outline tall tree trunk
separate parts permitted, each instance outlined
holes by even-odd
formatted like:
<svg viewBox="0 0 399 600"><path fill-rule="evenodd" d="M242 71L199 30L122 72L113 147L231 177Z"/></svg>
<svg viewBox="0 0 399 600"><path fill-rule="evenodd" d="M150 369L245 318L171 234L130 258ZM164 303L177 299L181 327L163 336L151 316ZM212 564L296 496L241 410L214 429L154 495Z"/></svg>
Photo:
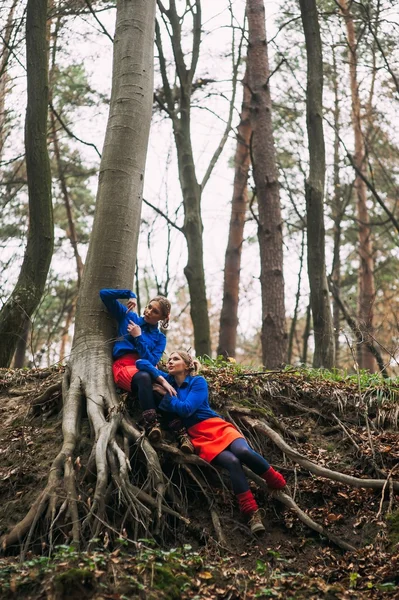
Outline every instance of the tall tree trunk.
<svg viewBox="0 0 399 600"><path fill-rule="evenodd" d="M336 289L340 289L341 279L341 258L340 254L341 244L341 224L344 213L343 208L342 194L340 182L339 150L340 140L340 112L338 88L338 74L336 62L335 47L332 48L333 60L333 79L334 101L334 146L333 185L334 189L332 201L333 237L334 242L333 249L333 261L331 277L333 283ZM336 365L339 365L339 348L340 326L340 308L335 298L333 296L333 319L335 346L335 351Z"/></svg>
<svg viewBox="0 0 399 600"><path fill-rule="evenodd" d="M42 297L52 256L54 235L51 195L51 175L47 144L48 71L46 32L47 0L28 0L26 22L27 84L27 105L25 131L26 160L29 200L29 224L27 244L21 269L17 283L11 295L0 312L0 366L7 367L11 362L18 340L23 333L26 323L37 307Z"/></svg>
<svg viewBox="0 0 399 600"><path fill-rule="evenodd" d="M18 341L15 352L12 365L13 368L23 368L26 363L26 352L29 338L31 330L31 321L26 319L24 331L22 335Z"/></svg>
<svg viewBox="0 0 399 600"><path fill-rule="evenodd" d="M299 304L301 295L302 283L302 275L304 259L305 241L305 229L303 229L302 234L301 248L297 290L295 299L295 303L294 312L289 332L288 342L287 363L292 364L293 345L295 336L297 322L298 318Z"/></svg>
<svg viewBox="0 0 399 600"><path fill-rule="evenodd" d="M163 0L156 0L169 36L174 57L175 79L170 84L168 69L163 47L160 26L156 23L156 43L162 80L162 93L155 93L155 99L162 110L167 113L172 122L178 159L179 178L182 192L185 217L182 231L186 239L188 256L187 264L184 270L188 284L190 296L190 311L194 332L194 344L197 355L211 355L211 341L203 257L203 226L201 212L201 196L228 138L234 111L234 105L239 59L235 63L234 31L233 27L233 65L232 94L226 126L218 145L211 159L201 182L198 181L192 145L190 116L191 110L191 98L193 90L193 80L199 58L202 28L202 19L201 0L195 0L182 7L182 15L178 13L176 0L169 0L168 7ZM182 32L185 15L190 15L192 19L192 45L189 52L183 47Z"/></svg>
<svg viewBox="0 0 399 600"><path fill-rule="evenodd" d="M127 515L132 515L135 522L148 521L151 511L143 511L133 494L127 466L130 461L116 441L116 431L128 428L130 435L140 437L139 433L121 412L112 379L111 360L111 349L115 331L112 320L102 306L98 290L103 287L132 287L140 222L144 171L152 109L153 85L153 47L156 0L118 0L113 63L112 88L109 114L100 169L94 221L85 268L79 292L72 350L63 385L63 446L51 466L47 484L25 518L3 539L3 548L15 541L20 541L41 516L47 513L44 535L52 535L48 528L64 502L68 504L71 541L76 545L96 535L106 521L106 491L112 480L119 491L121 500L128 506ZM85 398L88 418L94 435L92 456L97 477L96 485L83 528L81 506L78 502L72 458L80 435L80 420ZM160 466L154 465L156 454L147 441L143 440L144 454L153 465L149 478L160 494L159 478Z"/></svg>
<svg viewBox="0 0 399 600"><path fill-rule="evenodd" d="M9 80L7 67L10 54L10 42L13 29L13 19L15 10L18 0L14 0L9 10L6 26L3 35L3 40L4 40L1 54L0 65L0 161L2 157L3 150L7 135L7 123L5 107L5 101L7 90L7 84Z"/></svg>
<svg viewBox="0 0 399 600"><path fill-rule="evenodd" d="M243 81L243 97L240 122L237 131L237 142L234 161L235 174L234 178L232 204L227 247L225 257L223 299L220 320L219 340L217 354L226 357L236 357L236 346L238 319L238 312L241 258L243 242L245 219L248 201L248 179L250 160L250 142L251 138L250 107L251 96L247 82L247 71Z"/></svg>
<svg viewBox="0 0 399 600"><path fill-rule="evenodd" d="M357 205L359 252L358 301L358 324L365 338L364 342L357 345L357 355L359 366L374 373L377 369L376 360L367 346L373 333L374 303L375 299L374 266L372 240L367 203L366 183L358 173L355 179L355 186L357 197ZM352 104L352 122L355 144L354 163L359 172L366 176L366 153L361 122L361 106L357 76L357 42L353 16L347 0L338 0L345 21L347 33L350 80Z"/></svg>
<svg viewBox="0 0 399 600"><path fill-rule="evenodd" d="M66 356L66 348L70 338L69 332L72 324L75 313L76 307L76 298L73 299L67 308L66 313L65 324L61 334L61 340L59 354L59 362L62 363Z"/></svg>
<svg viewBox="0 0 399 600"><path fill-rule="evenodd" d="M206 355L211 356L210 324L209 320L203 259L203 227L201 213L201 198L202 192L201 187L197 180L191 139L190 120L190 112L191 92L182 85L181 96L181 115L179 120L175 120L173 125L178 159L179 178L183 196L184 214L183 232L187 243L187 263L184 269L184 273L187 279L190 297L190 311L194 332L194 339L196 354L200 356ZM187 85L191 89L191 82Z"/></svg>
<svg viewBox="0 0 399 600"><path fill-rule="evenodd" d="M55 160L57 168L57 173L66 212L68 225L67 232L67 236L71 244L76 262L77 281L78 289L80 285L83 271L83 262L79 252L78 241L75 224L73 216L71 202L63 167L59 145L58 135L54 110L50 110L51 137L53 144ZM56 57L58 34L61 27L61 17L57 17L52 40L53 42L51 60L50 79L50 106L53 106L53 96L52 91L54 83L54 75L56 64ZM72 306L76 305L73 301Z"/></svg>
<svg viewBox="0 0 399 600"><path fill-rule="evenodd" d="M199 56L201 33L201 0L196 0L191 10L193 21L193 39L190 68L186 66L184 52L182 48L181 30L182 20L178 14L175 0L170 0L168 11L159 0L158 5L163 15L169 19L170 25L169 35L170 35L179 86L179 107L175 110L175 103L168 79L159 28L157 28L156 39L168 113L172 120L178 160L178 168L184 208L184 224L182 230L187 243L187 263L184 270L189 289L190 299L190 313L193 325L196 355L211 355L210 325L209 320L203 259L203 226L201 212L202 187L197 180L191 137L191 104L192 84Z"/></svg>
<svg viewBox="0 0 399 600"><path fill-rule="evenodd" d="M310 303L307 307L306 314L305 327L303 335L303 343L302 362L305 366L307 362L308 350L308 344L310 335L311 327L311 306Z"/></svg>
<svg viewBox="0 0 399 600"><path fill-rule="evenodd" d="M307 57L307 90L306 97L307 119L307 127L309 147L309 175L305 185L306 206L307 210L308 252L307 260L310 289L310 300L312 309L315 344L313 367L333 368L335 363L334 336L329 294L326 273L325 248L324 207L325 164L325 150L323 128L323 73L322 50L319 25L316 4L315 0L300 0L301 14L305 37Z"/></svg>
<svg viewBox="0 0 399 600"><path fill-rule="evenodd" d="M272 110L269 83L270 74L268 61L265 20L264 0L247 0L246 8L248 21L248 77L251 94L251 120L252 132L251 149L252 162L258 205L258 235L260 250L261 274L260 274L262 301L262 358L264 366L269 369L279 368L286 361L286 350L287 338L285 328L285 309L284 294L282 225L277 166L275 152L272 122Z"/></svg>

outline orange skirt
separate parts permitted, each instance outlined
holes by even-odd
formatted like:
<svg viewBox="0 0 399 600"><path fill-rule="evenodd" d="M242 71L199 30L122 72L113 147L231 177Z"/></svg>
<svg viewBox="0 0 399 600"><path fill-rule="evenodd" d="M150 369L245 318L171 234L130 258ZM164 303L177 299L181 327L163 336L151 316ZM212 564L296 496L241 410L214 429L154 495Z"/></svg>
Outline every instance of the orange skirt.
<svg viewBox="0 0 399 600"><path fill-rule="evenodd" d="M197 454L206 461L210 462L219 454L224 450L236 439L245 437L232 425L219 417L213 417L196 424L188 429L189 436Z"/></svg>
<svg viewBox="0 0 399 600"><path fill-rule="evenodd" d="M112 367L114 380L116 385L124 390L131 392L131 382L133 377L138 371L136 364L136 360L138 360L139 356L137 353L128 353L119 358L114 362Z"/></svg>

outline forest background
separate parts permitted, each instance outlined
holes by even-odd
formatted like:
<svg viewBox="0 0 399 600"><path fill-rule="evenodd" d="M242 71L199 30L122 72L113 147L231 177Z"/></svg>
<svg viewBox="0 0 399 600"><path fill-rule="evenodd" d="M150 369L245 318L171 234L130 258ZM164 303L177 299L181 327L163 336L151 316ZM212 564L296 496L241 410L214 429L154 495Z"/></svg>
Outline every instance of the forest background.
<svg viewBox="0 0 399 600"><path fill-rule="evenodd" d="M171 586L161 597L193 597L205 584L212 597L287 597L286 589L298 588L297 597L397 597L398 578L398 397L395 374L397 343L397 121L397 16L393 2L314 2L266 5L267 43L263 0L212 5L200 0L118 0L113 34L114 2L10 0L2 7L0 82L3 305L0 309L0 400L3 422L0 440L0 547L8 555L0 560L0 594L19 593L36 600L44 588L55 598L69 597L73 584L80 597L92 597L106 588L115 599ZM264 539L257 544L235 510L225 476L194 455L183 456L169 436L153 447L136 422L134 401L117 393L111 377L111 348L116 332L98 297L99 287L135 287L140 309L155 292L168 295L175 306L168 347L190 345L199 356L223 354L266 369L203 359L212 405L288 478L286 490L272 493L254 473L247 472L269 528ZM141 216L143 176L151 115L153 125ZM288 362L329 369L279 369ZM186 557L193 568L193 577L179 577ZM108 87L111 50L113 57L111 96ZM151 79L155 47L155 92ZM358 370L381 371L385 379ZM357 371L352 377L333 368ZM140 223L140 253L135 260Z"/></svg>
<svg viewBox="0 0 399 600"><path fill-rule="evenodd" d="M358 341L352 321L365 338L367 326L359 317L359 231L363 224L357 211L356 155L351 64L356 60L363 155L360 159L366 182L369 255L374 283L372 339L386 366L395 369L397 346L397 277L398 123L394 113L398 99L398 20L394 2L318 2L323 50L324 82L324 131L326 147L325 207L327 272L339 293L339 300L332 299L337 353L335 366L353 369L354 347ZM14 358L14 365L45 366L66 358L70 348L77 291L93 220L97 175L109 101L115 9L112 2L61 2L53 5L54 15L50 28L50 112L48 145L51 159L55 234L55 248L45 292ZM207 175L207 169L224 135L227 139L201 197L206 287L213 356L220 345L219 335L225 255L233 189L235 149L240 118L247 39L244 0L219 4L204 0L202 4L201 44L191 92L191 136L198 181ZM273 126L278 167L283 228L285 307L288 348L284 363L312 363L313 344L306 258L306 221L305 182L308 171L306 120L306 53L298 3L265 2L266 12ZM135 288L141 308L156 293L170 296L173 308L169 347L195 348L190 312L190 298L183 270L187 259L187 246L181 230L184 218L175 144L170 118L163 108L163 84L158 49L155 65L155 98L146 173ZM28 202L23 133L26 104L25 88L24 3L9 0L0 9L2 40L0 169L1 301L6 302L18 276L28 228ZM243 241L236 359L246 364L262 364L261 334L262 317L258 236L258 208L253 178L250 170ZM159 20L167 71L176 91L179 83L164 20ZM182 47L186 57L190 57L193 29L188 9L182 22ZM350 10L355 28L356 56L351 49L344 8Z"/></svg>

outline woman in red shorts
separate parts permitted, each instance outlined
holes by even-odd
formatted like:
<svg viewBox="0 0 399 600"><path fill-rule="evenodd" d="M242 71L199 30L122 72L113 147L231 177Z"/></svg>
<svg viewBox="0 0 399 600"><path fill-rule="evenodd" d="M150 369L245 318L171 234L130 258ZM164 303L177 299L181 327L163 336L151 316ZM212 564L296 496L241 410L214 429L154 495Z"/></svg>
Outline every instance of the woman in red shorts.
<svg viewBox="0 0 399 600"><path fill-rule="evenodd" d="M137 360L137 367L142 371L149 373L160 384L164 378L175 389L175 395L166 392L159 406L162 410L172 411L181 417L197 454L206 461L214 465L226 468L229 472L233 489L238 501L241 512L249 518L250 529L254 534L265 531L257 503L249 487L248 481L243 470L242 464L246 465L255 473L263 478L271 489L282 489L286 484L284 477L272 468L267 461L250 447L241 433L231 424L227 422L210 408L208 398L208 385L203 377L197 375L199 363L186 352L178 351L171 354L168 361L168 375L165 376L146 360Z"/></svg>
<svg viewBox="0 0 399 600"><path fill-rule="evenodd" d="M130 290L100 289L100 297L110 313L117 320L118 332L118 337L113 347L113 374L116 385L126 391L135 393L138 398L147 435L151 442L158 442L162 437L157 411L156 395L154 395L151 376L143 371L139 371L135 362L140 358L144 359L154 367L162 357L166 344L166 337L158 328L159 322L164 329L168 328L171 306L169 300L162 296L157 296L151 300L145 309L142 317L133 311L136 307L136 295ZM187 453L192 451L191 443L179 418L169 418L169 426L177 435L182 450ZM158 382L172 395L176 393L173 387L162 376ZM128 299L127 306L121 303L120 299Z"/></svg>

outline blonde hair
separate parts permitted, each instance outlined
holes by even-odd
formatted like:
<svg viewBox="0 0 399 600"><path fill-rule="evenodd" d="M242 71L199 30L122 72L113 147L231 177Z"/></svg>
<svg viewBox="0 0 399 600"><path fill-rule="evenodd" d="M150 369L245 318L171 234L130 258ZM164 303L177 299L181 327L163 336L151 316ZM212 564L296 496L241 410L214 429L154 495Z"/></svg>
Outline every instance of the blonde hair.
<svg viewBox="0 0 399 600"><path fill-rule="evenodd" d="M180 350L176 351L174 351L170 354L177 353L185 363L188 370L191 375L196 375L199 371L201 366L198 360L192 357L191 356L188 352Z"/></svg>
<svg viewBox="0 0 399 600"><path fill-rule="evenodd" d="M161 328L168 329L171 309L171 303L166 297L162 296L157 296L151 299L150 302L155 302L159 303L162 313L162 319L160 323Z"/></svg>

